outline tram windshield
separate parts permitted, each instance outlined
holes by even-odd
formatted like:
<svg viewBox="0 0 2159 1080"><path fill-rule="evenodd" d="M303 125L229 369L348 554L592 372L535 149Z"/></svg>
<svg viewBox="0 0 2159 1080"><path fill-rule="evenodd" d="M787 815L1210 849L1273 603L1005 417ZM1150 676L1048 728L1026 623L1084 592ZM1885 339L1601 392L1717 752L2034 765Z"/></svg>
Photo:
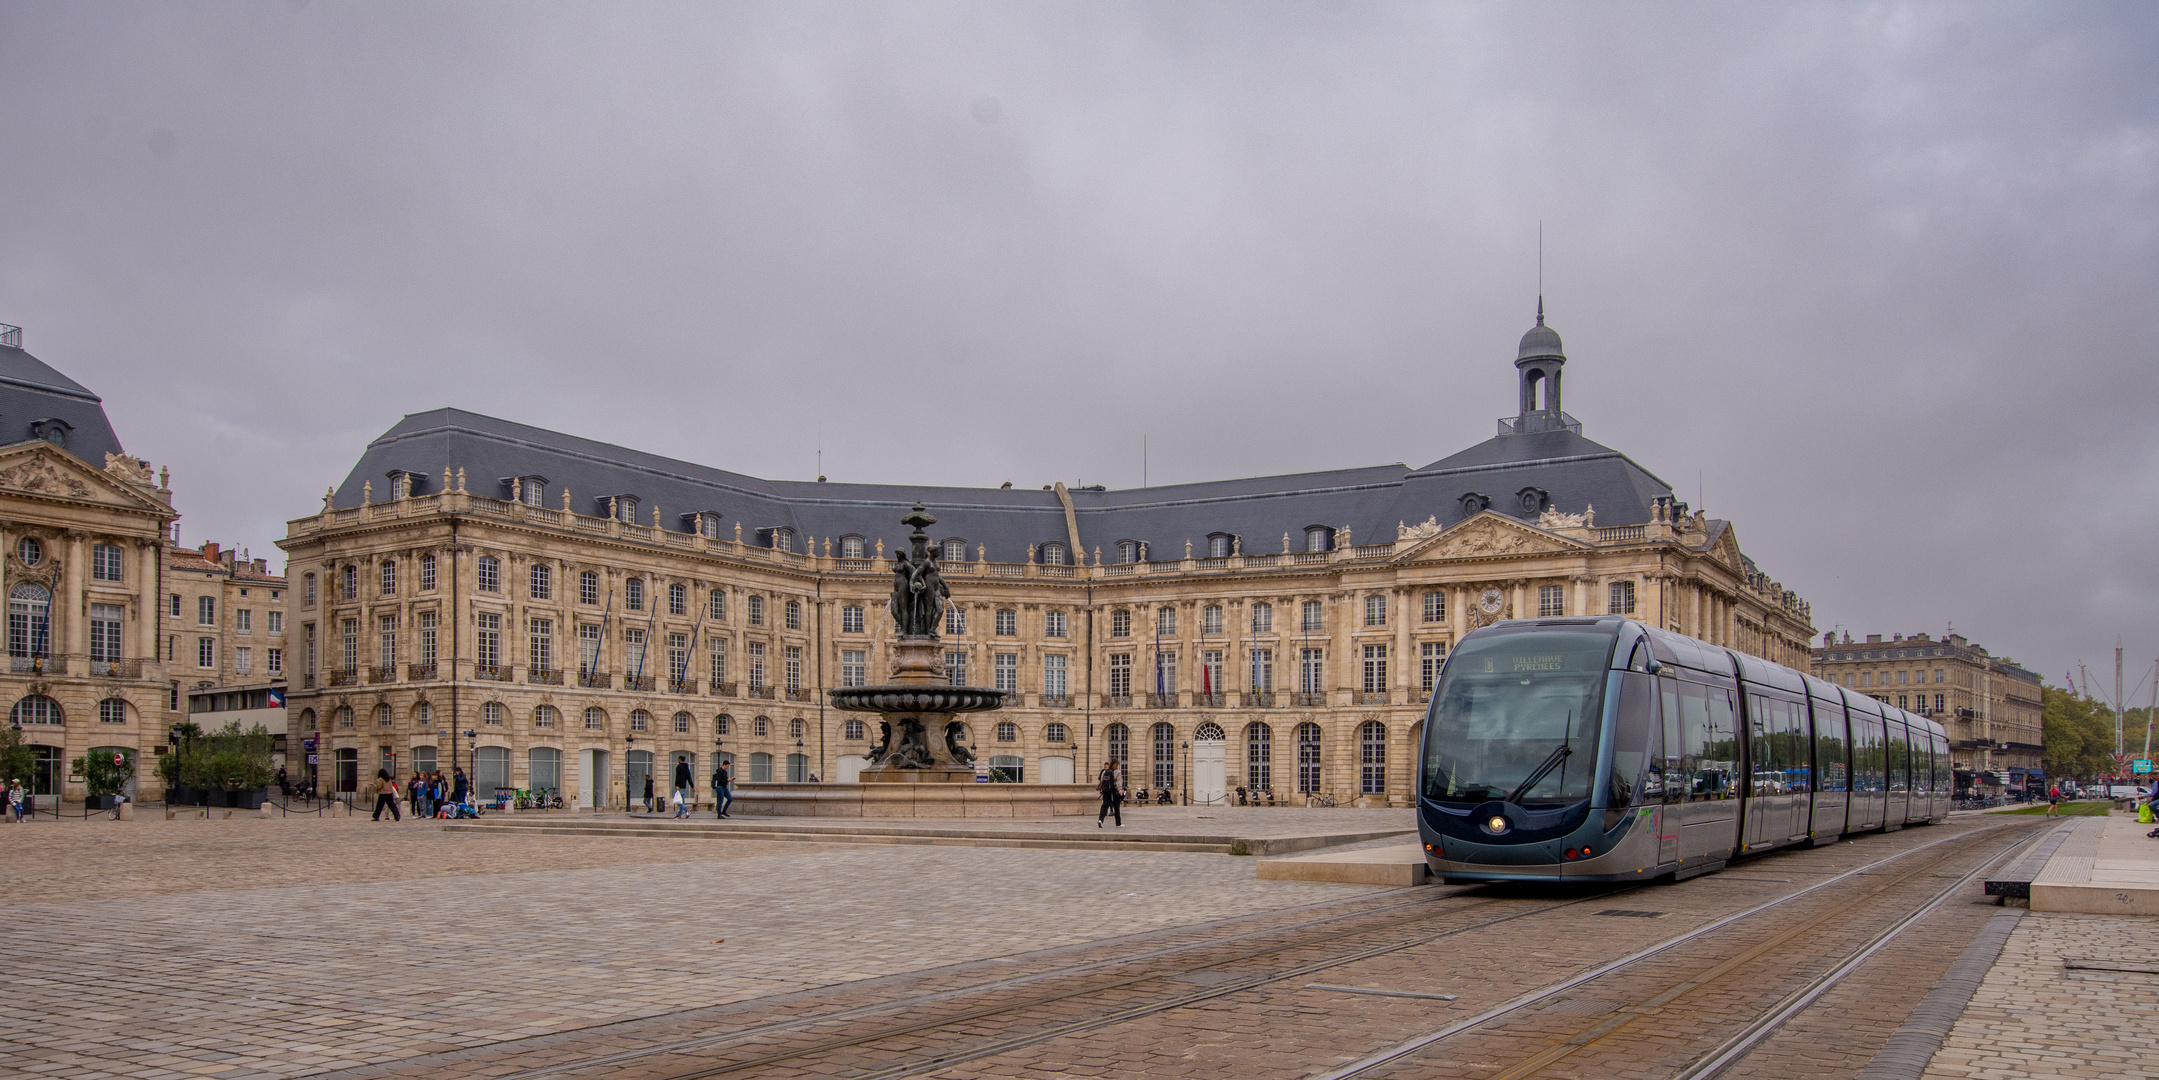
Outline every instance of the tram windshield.
<svg viewBox="0 0 2159 1080"><path fill-rule="evenodd" d="M1515 801L1531 806L1580 801L1591 793L1612 634L1540 629L1466 639L1447 664L1432 714L1424 768L1424 791L1427 798L1453 802Z"/></svg>

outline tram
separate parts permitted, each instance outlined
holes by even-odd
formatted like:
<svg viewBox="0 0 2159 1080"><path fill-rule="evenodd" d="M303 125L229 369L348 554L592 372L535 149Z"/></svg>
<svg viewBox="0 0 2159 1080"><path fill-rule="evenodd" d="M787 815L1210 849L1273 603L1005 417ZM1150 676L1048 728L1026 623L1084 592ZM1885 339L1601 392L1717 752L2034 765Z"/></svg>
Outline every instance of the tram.
<svg viewBox="0 0 2159 1080"><path fill-rule="evenodd" d="M1944 820L1950 807L1952 778L1946 729L1933 721L1792 669L1619 617L1530 619L1496 624L1467 634L1447 660L1427 712L1420 754L1418 820L1430 870L1448 882L1609 882L1683 879L1722 868L1733 859L1785 847L1832 844L1844 835Z"/></svg>

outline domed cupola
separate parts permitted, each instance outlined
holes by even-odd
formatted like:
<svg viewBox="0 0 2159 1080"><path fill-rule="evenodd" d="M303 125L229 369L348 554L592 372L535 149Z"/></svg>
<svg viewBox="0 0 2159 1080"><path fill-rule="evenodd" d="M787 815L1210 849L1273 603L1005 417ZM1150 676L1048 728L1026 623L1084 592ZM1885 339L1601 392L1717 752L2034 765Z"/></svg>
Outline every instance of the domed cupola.
<svg viewBox="0 0 2159 1080"><path fill-rule="evenodd" d="M1559 334L1545 323L1542 297L1539 297L1536 325L1521 337L1516 363L1520 386L1520 409L1513 429L1517 433L1557 430L1573 426L1562 411L1561 380L1566 359Z"/></svg>

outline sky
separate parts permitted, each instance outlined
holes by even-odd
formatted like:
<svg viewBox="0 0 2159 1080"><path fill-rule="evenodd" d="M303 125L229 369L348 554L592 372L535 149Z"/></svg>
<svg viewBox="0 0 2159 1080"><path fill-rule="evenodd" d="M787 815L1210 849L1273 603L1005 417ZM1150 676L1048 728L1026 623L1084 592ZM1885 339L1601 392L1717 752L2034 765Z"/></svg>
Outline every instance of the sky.
<svg viewBox="0 0 2159 1080"><path fill-rule="evenodd" d="M450 405L769 478L964 485L1158 484L1438 459L1481 440L1514 408L1513 350L1542 297L1568 351L1565 404L1593 439L1622 450L1736 532L1761 569L1810 600L1819 631L1962 634L2059 682L2081 659L2110 674L2117 638L2133 670L2159 656L2159 363L2159 6L2140 3L1563 4L1211 3L140 3L0 1L0 322L23 326L26 349L99 393L126 448L172 470L183 543L217 540L283 562L272 546L400 415Z"/></svg>

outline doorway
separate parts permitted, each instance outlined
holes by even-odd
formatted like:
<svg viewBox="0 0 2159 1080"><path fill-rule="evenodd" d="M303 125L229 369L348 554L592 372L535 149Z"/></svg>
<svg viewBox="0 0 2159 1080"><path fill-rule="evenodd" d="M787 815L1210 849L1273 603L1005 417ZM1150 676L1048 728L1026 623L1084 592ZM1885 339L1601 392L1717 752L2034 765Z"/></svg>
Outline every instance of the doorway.
<svg viewBox="0 0 2159 1080"><path fill-rule="evenodd" d="M1210 721L1201 724L1197 730L1192 745L1190 799L1193 804L1213 805L1226 802L1226 739L1222 727Z"/></svg>
<svg viewBox="0 0 2159 1080"><path fill-rule="evenodd" d="M611 755L609 751L598 749L579 750L577 778L579 782L574 805L579 809L603 809L613 805L609 792L611 780ZM649 767L650 758L649 753L646 758ZM637 791L641 797L641 784Z"/></svg>

